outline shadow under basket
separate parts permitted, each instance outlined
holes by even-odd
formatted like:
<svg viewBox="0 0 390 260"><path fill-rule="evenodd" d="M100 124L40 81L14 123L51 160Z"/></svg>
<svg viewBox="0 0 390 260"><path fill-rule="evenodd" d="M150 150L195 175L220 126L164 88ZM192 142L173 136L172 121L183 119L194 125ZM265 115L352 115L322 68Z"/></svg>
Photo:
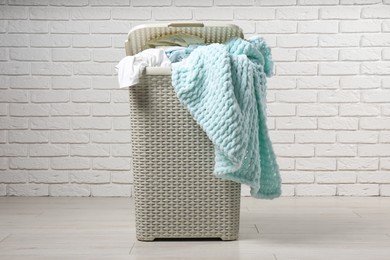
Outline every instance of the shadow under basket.
<svg viewBox="0 0 390 260"><path fill-rule="evenodd" d="M177 98L171 82L171 74L161 75L155 73L147 74L154 69L149 68L138 84L129 88L132 143L132 151L137 239L143 241L151 241L155 239L174 238L220 238L224 240L234 240L238 238L240 213L240 184L218 178L213 175L214 161L214 147L203 130L199 127L190 114Z"/></svg>

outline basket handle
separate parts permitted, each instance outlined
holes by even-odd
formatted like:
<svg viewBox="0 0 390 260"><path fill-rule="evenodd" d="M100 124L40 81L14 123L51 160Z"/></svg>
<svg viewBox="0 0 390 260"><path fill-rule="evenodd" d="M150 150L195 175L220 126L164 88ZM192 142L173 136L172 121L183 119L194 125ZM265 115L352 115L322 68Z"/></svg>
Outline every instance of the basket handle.
<svg viewBox="0 0 390 260"><path fill-rule="evenodd" d="M204 27L204 24L202 23L172 23L168 24L168 27Z"/></svg>

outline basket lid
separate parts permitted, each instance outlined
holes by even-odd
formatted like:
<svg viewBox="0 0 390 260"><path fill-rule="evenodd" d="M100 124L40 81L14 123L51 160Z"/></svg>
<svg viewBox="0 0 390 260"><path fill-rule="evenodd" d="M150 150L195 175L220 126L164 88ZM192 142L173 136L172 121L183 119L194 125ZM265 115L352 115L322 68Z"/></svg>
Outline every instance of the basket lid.
<svg viewBox="0 0 390 260"><path fill-rule="evenodd" d="M243 33L241 28L236 25L231 24L211 23L203 24L205 23L164 23L160 24L151 24L135 26L128 34L128 39L125 41L126 55L134 55L144 50L145 49L145 45L149 40L159 38L166 35L175 34L179 32L196 36L203 38L206 43L222 43L233 37L239 37L243 38Z"/></svg>

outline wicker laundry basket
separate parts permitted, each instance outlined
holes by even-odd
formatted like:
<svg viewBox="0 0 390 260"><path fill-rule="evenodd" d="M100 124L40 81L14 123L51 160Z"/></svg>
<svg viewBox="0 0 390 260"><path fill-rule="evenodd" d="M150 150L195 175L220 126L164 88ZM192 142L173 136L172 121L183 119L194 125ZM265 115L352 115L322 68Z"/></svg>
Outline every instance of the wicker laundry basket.
<svg viewBox="0 0 390 260"><path fill-rule="evenodd" d="M224 240L234 240L238 238L240 211L240 184L218 178L213 175L214 159L214 150L211 142L189 113L178 100L171 84L171 73L170 68L148 67L141 79L140 83L129 88L131 117L132 151L137 240L149 241L159 238L220 238ZM141 51L147 40L178 32L190 33L204 38L207 43L222 42L233 36L242 37L242 32L239 27L231 25L173 24L138 26L130 31L126 43L126 55L133 55Z"/></svg>

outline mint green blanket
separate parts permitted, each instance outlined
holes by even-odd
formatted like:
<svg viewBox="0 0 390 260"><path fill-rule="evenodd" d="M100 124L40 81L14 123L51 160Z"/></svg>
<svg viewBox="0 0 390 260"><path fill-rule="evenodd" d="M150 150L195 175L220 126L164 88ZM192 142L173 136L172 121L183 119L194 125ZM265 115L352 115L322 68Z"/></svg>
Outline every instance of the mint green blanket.
<svg viewBox="0 0 390 260"><path fill-rule="evenodd" d="M187 59L182 62L172 64L172 82L179 100L185 106L213 143L215 150L215 160L214 175L221 178L238 182L251 186L251 197L266 199L278 198L281 194L281 180L278 167L266 123L266 78L272 75L272 62L270 49L266 44L263 38L257 36L247 40L239 38L233 38L224 44L212 44L196 48Z"/></svg>

